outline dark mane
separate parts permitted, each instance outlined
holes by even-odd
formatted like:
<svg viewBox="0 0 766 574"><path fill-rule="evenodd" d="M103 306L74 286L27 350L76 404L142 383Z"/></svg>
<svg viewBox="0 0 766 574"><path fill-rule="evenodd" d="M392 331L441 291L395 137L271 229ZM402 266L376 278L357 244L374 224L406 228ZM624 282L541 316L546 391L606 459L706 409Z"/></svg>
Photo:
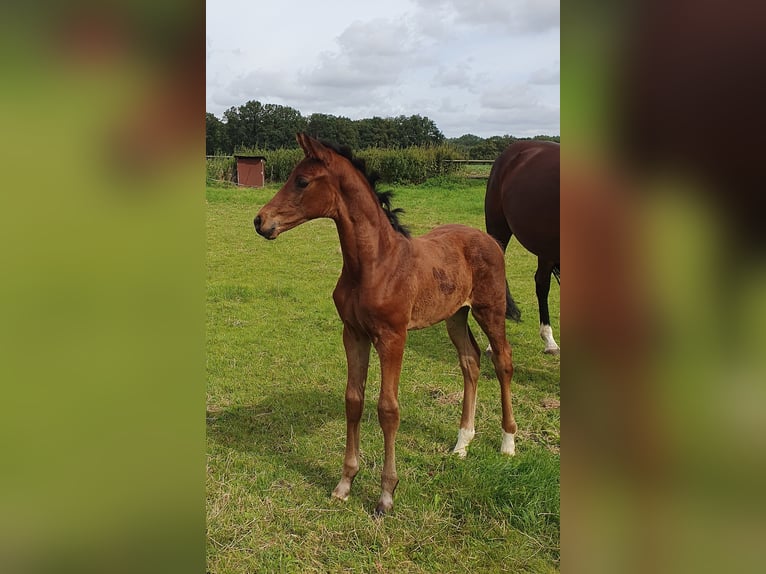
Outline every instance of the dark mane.
<svg viewBox="0 0 766 574"><path fill-rule="evenodd" d="M394 194L391 190L383 192L376 189L376 185L380 178L379 174L375 172L368 173L365 160L359 157L355 157L350 147L323 140L319 140L323 145L330 148L337 153L349 160L358 171L363 174L373 191L376 195L379 202L394 230L409 238L410 234L409 229L399 221L399 216L405 212L402 208L392 208L391 203Z"/></svg>

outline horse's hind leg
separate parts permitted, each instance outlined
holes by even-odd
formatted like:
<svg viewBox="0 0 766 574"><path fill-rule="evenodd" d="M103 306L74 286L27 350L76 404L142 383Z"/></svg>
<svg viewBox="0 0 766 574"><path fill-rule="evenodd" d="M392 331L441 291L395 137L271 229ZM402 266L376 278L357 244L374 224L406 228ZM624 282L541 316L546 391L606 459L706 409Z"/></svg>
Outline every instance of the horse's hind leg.
<svg viewBox="0 0 766 574"><path fill-rule="evenodd" d="M457 351L464 380L464 390L461 421L456 445L452 451L461 457L465 457L467 447L475 435L474 421L475 417L477 385L479 375L480 349L471 332L467 320L469 307L462 307L453 316L446 320L447 331Z"/></svg>
<svg viewBox="0 0 766 574"><path fill-rule="evenodd" d="M504 254L511 239L513 234L501 207L496 206L492 207L485 205L485 225L488 234L493 237L500 246ZM512 314L515 309L515 315L507 317L517 321L520 320L520 313L516 305L511 296L506 279L506 310ZM489 343L484 353L491 356L493 349Z"/></svg>
<svg viewBox="0 0 766 574"><path fill-rule="evenodd" d="M538 257L538 266L535 274L536 294L538 302L540 321L540 336L545 343L544 353L558 355L561 351L554 338L550 322L548 303L548 299L551 277L555 263L543 260Z"/></svg>
<svg viewBox="0 0 766 574"><path fill-rule="evenodd" d="M472 311L478 323L487 336L493 351L491 357L500 386L501 398L503 436L501 446L501 453L509 455L515 454L515 435L517 431L517 425L513 414L510 385L513 373L512 352L505 334L505 317L503 309L490 305L486 306L473 306Z"/></svg>

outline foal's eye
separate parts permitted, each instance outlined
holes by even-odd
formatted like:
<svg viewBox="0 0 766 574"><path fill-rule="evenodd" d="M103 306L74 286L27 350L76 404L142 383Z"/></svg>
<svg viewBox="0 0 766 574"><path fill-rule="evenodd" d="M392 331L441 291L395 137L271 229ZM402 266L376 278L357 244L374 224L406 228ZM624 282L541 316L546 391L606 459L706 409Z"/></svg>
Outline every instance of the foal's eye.
<svg viewBox="0 0 766 574"><path fill-rule="evenodd" d="M305 188L308 186L309 182L308 180L302 177L300 177L296 179L296 186L300 188Z"/></svg>

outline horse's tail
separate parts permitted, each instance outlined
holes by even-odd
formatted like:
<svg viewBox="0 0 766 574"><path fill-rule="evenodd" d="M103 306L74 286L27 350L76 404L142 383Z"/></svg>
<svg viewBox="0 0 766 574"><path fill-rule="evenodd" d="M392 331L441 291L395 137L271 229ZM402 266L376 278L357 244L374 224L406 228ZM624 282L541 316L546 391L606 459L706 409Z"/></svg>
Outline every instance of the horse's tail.
<svg viewBox="0 0 766 574"><path fill-rule="evenodd" d="M506 310L505 315L507 319L510 319L516 322L520 322L521 318L521 310L517 306L511 295L508 284L506 279Z"/></svg>

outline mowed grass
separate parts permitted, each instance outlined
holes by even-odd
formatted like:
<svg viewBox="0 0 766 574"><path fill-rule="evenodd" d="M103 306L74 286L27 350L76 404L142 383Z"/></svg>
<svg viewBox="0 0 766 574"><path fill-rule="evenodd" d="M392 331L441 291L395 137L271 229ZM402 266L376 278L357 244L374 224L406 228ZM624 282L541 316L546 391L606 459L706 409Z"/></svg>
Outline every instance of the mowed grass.
<svg viewBox="0 0 766 574"><path fill-rule="evenodd" d="M522 310L523 323L506 323L516 368L512 387L518 431L516 457L510 458L498 454L501 440L499 388L490 360L483 356L476 421L477 433L465 460L449 455L457 436L462 396L462 376L443 324L409 334L400 384L401 423L397 439L397 462L400 479L393 512L382 519L373 519L383 459L383 441L375 410L380 381L378 359L373 350L361 431L361 468L346 504L329 496L340 477L345 439L344 392L346 375L340 323L330 297L342 265L336 229L330 220L311 221L269 242L254 234L252 221L259 208L273 196L279 186L262 189L207 188L207 438L207 571L214 574L264 572L553 572L559 570L559 359L542 354L533 277L537 261L514 241L506 256L507 274L514 297ZM462 223L483 229L484 181L441 179L419 186L395 187L394 205L405 209L404 221L417 236L443 223ZM550 302L554 331L558 341L559 288L553 281ZM472 320L472 330L483 348L487 339Z"/></svg>

